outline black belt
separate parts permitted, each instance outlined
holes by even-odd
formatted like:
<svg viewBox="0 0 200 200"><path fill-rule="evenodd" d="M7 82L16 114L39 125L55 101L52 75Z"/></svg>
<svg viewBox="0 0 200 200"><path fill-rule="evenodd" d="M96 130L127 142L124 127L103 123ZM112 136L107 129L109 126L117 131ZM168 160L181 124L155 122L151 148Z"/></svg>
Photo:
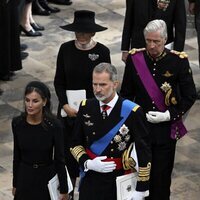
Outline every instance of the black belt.
<svg viewBox="0 0 200 200"><path fill-rule="evenodd" d="M24 162L24 161L21 163L29 166L35 169L42 167L45 167L50 165L54 162L42 163L32 163Z"/></svg>

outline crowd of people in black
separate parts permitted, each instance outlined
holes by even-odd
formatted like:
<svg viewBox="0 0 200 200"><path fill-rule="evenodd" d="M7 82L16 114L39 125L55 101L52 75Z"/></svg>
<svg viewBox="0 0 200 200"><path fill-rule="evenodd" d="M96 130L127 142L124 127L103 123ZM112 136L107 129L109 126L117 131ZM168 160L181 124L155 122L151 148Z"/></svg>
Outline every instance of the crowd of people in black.
<svg viewBox="0 0 200 200"><path fill-rule="evenodd" d="M20 42L20 33L24 33L25 36L34 37L38 36L42 36L42 32L45 28L45 27L34 21L33 15L48 15L52 13L59 12L61 9L54 7L49 4L47 0L2 0L0 3L0 24L1 28L0 33L0 58L1 62L0 67L0 81L9 81L12 76L13 76L15 71L22 69L22 60L26 59L28 55L26 51L28 47L27 45ZM64 5L71 5L73 1L67 0L52 0L51 2L55 4Z"/></svg>

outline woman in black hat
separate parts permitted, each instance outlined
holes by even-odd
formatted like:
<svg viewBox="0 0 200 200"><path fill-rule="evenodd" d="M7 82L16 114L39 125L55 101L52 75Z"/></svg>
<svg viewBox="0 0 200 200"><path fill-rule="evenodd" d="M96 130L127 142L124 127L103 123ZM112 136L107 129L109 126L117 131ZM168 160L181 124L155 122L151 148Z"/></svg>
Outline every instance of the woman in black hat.
<svg viewBox="0 0 200 200"><path fill-rule="evenodd" d="M60 185L60 200L68 200L68 189L64 158L63 137L63 127L58 119L52 115L51 111L50 92L47 86L41 82L37 81L32 81L25 87L24 97L25 111L19 116L15 117L12 121L12 129L14 137L13 173L13 194L15 200L50 200L50 197L47 185L49 180L57 173Z"/></svg>
<svg viewBox="0 0 200 200"><path fill-rule="evenodd" d="M69 150L69 143L72 136L72 131L77 112L77 111L68 105L68 99L66 95L66 90L79 90L83 89L86 90L86 98L90 98L94 97L93 93L92 84L92 72L94 67L101 62L105 62L109 63L111 62L109 49L101 43L97 42L92 39L96 32L104 31L104 30L108 29L95 23L95 13L91 11L84 10L80 10L74 12L74 19L73 23L60 27L66 30L75 32L75 38L77 39L62 44L59 51L57 59L57 65L55 77L54 82L55 90L59 100L58 117L62 119L65 125L65 140L66 164L68 168L72 181L75 184L76 179L79 175L79 168L78 164L71 154ZM67 117L61 117L61 109L64 109L65 113L67 113ZM73 196L73 193L70 195Z"/></svg>

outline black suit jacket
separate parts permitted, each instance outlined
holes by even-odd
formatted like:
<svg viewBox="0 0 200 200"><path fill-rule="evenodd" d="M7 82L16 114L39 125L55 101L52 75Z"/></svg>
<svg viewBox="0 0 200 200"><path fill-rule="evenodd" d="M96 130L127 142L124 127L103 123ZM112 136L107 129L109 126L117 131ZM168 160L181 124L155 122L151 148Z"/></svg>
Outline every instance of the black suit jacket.
<svg viewBox="0 0 200 200"><path fill-rule="evenodd" d="M143 30L149 21L156 19L161 19L165 21L167 25L168 31L168 37L167 44L174 41L174 49L178 51L183 51L184 47L186 28L186 13L185 4L184 0L171 0L169 5L165 12L157 8L157 0L126 0L126 11L123 32L122 37L122 41L121 50L129 50L131 46L131 48L141 48L145 47L145 42L143 34Z"/></svg>

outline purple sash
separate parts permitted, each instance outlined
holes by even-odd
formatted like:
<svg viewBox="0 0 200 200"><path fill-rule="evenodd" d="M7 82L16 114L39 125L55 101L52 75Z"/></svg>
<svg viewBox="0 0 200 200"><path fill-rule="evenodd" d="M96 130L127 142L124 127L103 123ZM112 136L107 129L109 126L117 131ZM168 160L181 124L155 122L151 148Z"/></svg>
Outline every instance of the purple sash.
<svg viewBox="0 0 200 200"><path fill-rule="evenodd" d="M167 107L164 102L164 96L160 89L157 85L150 72L146 64L143 54L143 52L139 52L137 53L132 55L131 58L137 72L148 94L157 107L159 111L165 112L167 109ZM181 118L177 120L176 120L171 123L171 133L170 135L172 139L176 139L177 140L184 136L187 132L187 131L183 123Z"/></svg>

